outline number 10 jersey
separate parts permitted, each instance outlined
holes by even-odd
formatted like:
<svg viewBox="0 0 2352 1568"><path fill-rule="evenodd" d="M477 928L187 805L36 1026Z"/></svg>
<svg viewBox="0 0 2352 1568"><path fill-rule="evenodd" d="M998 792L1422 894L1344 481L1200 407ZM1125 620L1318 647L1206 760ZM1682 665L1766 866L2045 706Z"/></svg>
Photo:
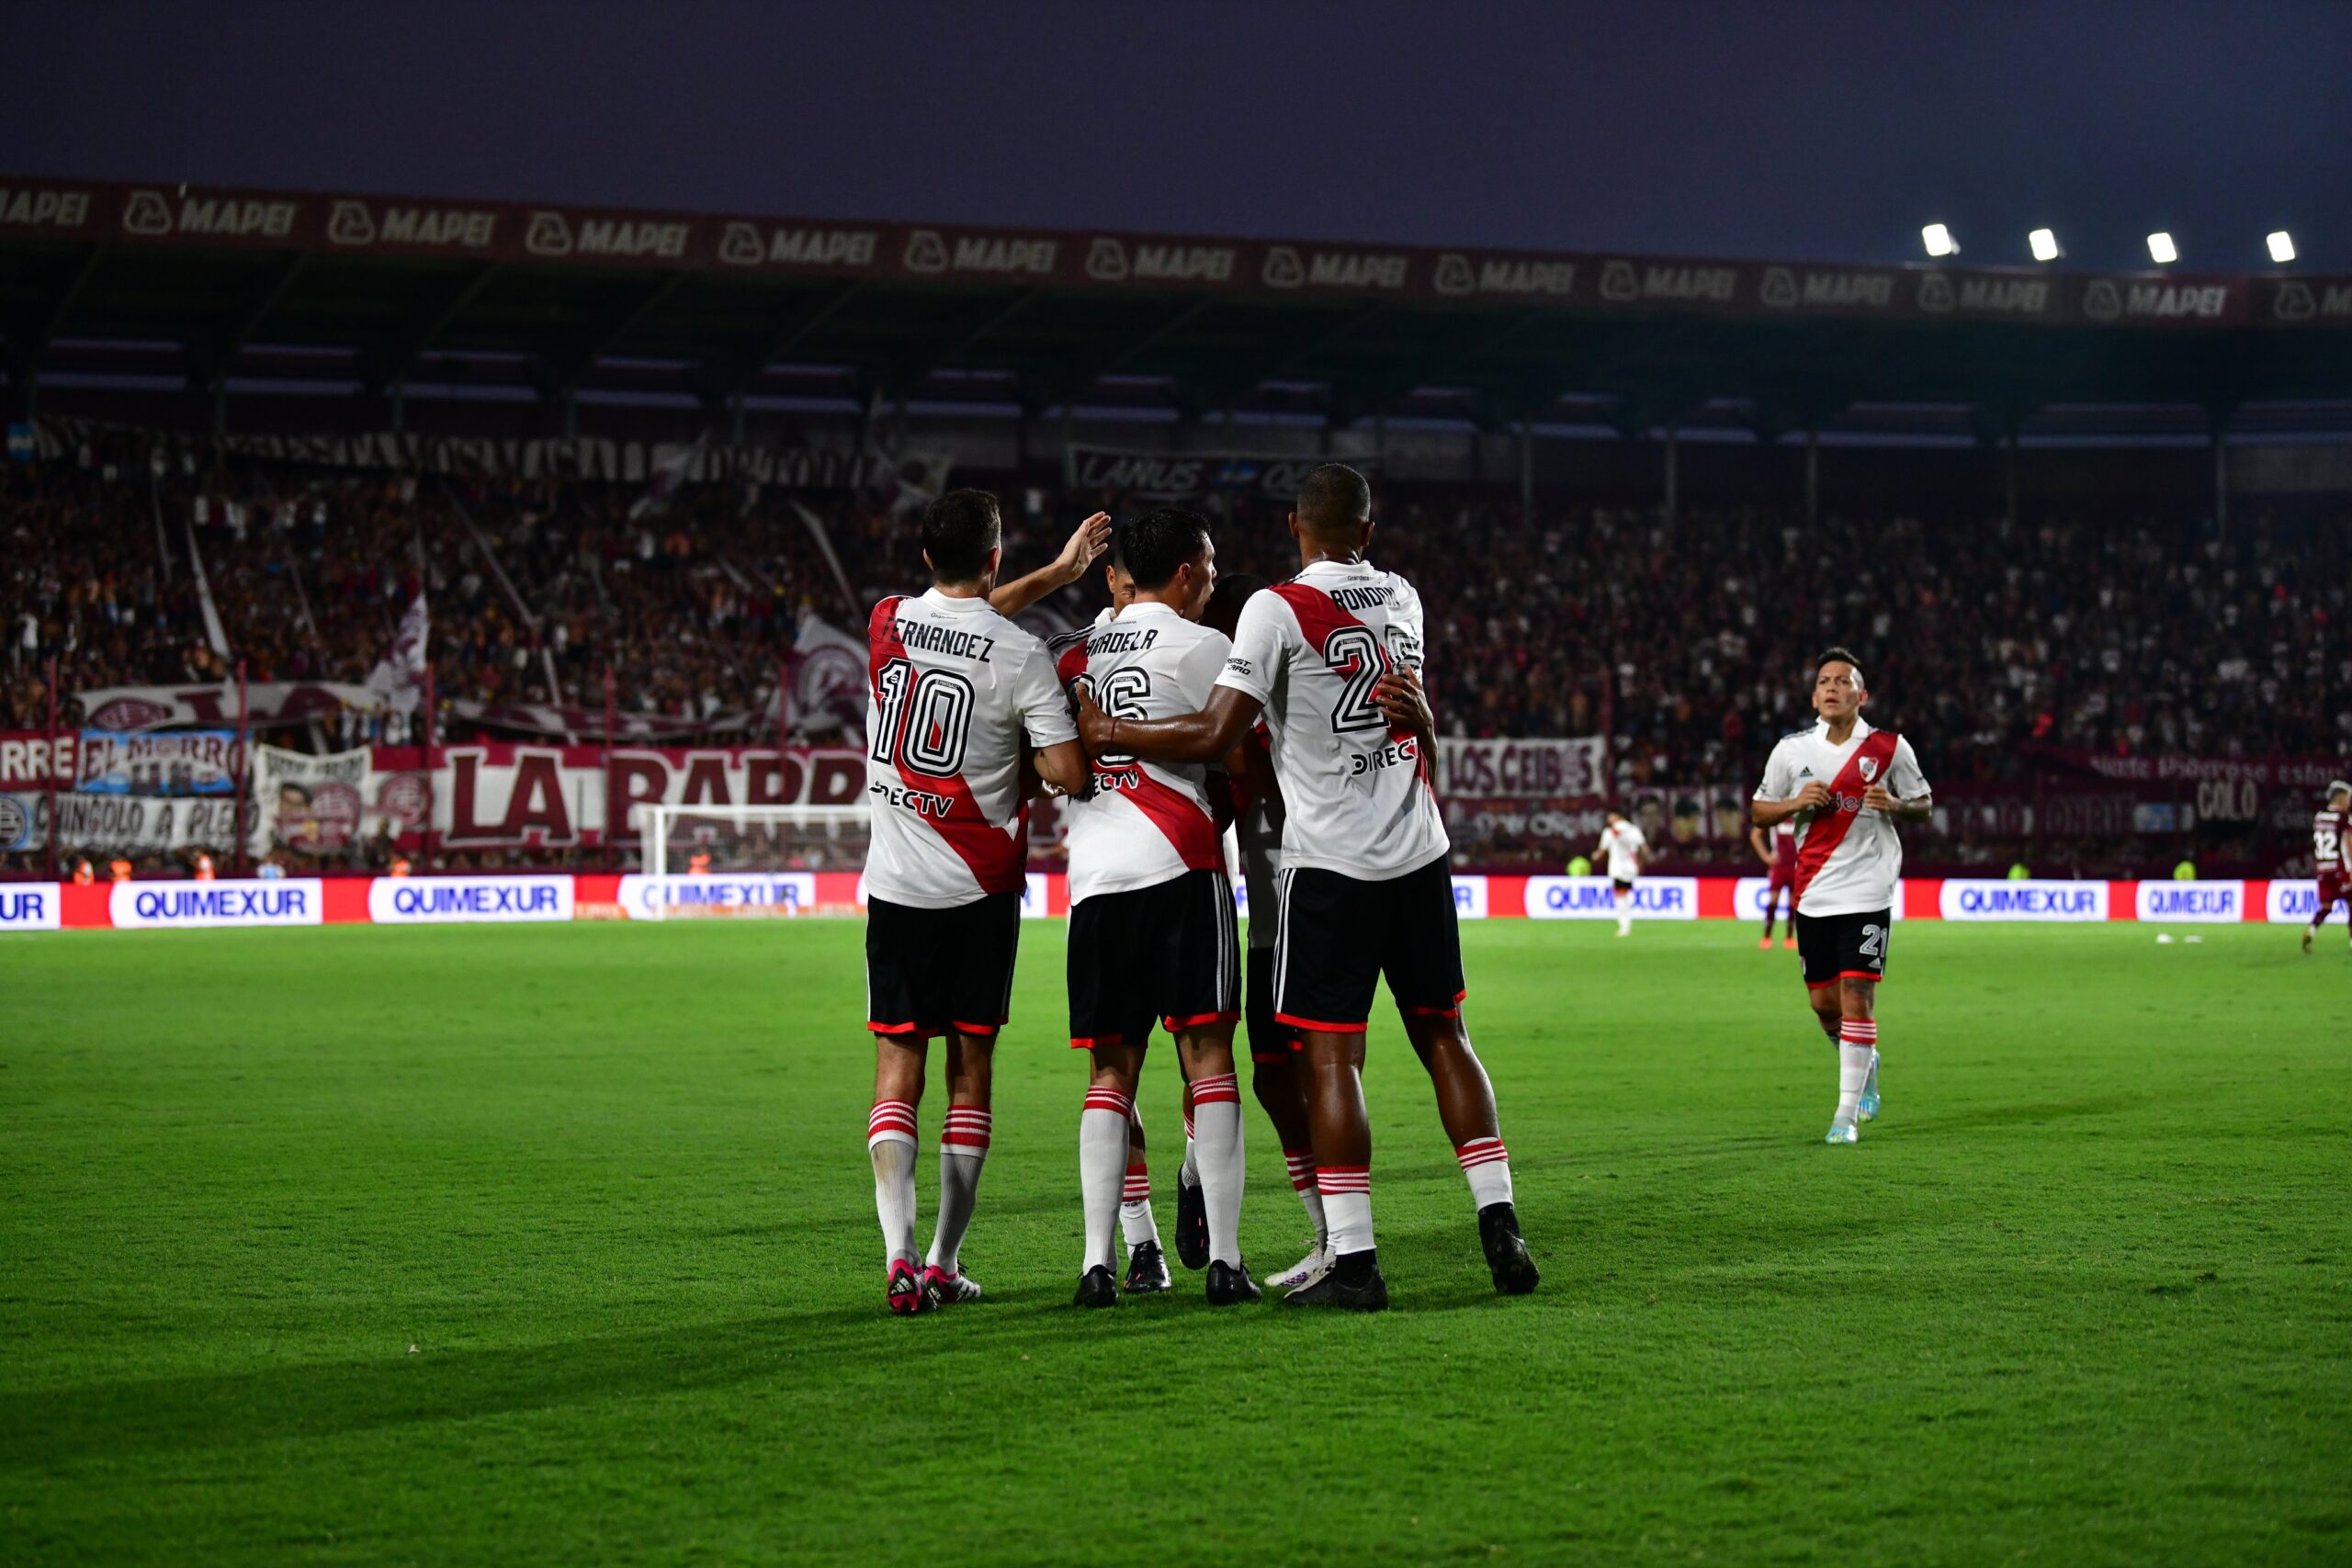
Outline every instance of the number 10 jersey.
<svg viewBox="0 0 2352 1568"><path fill-rule="evenodd" d="M876 607L869 625L868 798L874 818L865 879L869 896L916 908L953 908L989 895L1021 892L1025 881L1027 807L1018 783L1022 736L1039 749L1076 739L1075 725L1043 641L997 614L983 598L951 597L933 590L917 597L886 599Z"/></svg>
<svg viewBox="0 0 2352 1568"><path fill-rule="evenodd" d="M1394 669L1422 669L1423 614L1418 593L1404 578L1363 563L1322 561L1244 604L1220 685L1232 687L1263 703L1285 814L1280 860L1284 869L1318 868L1374 882L1404 875L1446 854L1450 845L1419 745L1408 728L1392 726L1372 698L1378 679Z"/></svg>

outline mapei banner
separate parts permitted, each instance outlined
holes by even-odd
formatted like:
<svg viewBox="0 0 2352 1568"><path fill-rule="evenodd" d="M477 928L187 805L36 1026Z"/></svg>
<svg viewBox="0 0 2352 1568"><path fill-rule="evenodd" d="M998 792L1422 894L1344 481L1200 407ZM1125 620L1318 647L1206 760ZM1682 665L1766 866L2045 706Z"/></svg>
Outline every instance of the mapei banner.
<svg viewBox="0 0 2352 1568"><path fill-rule="evenodd" d="M574 918L574 878L569 874L512 875L378 877L369 884L368 903L368 918L374 923L395 924L414 923L567 921Z"/></svg>
<svg viewBox="0 0 2352 1568"><path fill-rule="evenodd" d="M1525 913L1529 918L1553 919L1614 919L1617 912L1612 884L1606 876L1532 876L1526 879ZM1633 917L1638 919L1693 920L1699 918L1699 879L1694 877L1645 876L1637 880L1633 890Z"/></svg>
<svg viewBox="0 0 2352 1568"><path fill-rule="evenodd" d="M172 882L122 882L108 887L110 922L119 929L189 929L319 925L323 918L323 894L317 879L251 879Z"/></svg>
<svg viewBox="0 0 2352 1568"><path fill-rule="evenodd" d="M1952 879L1941 883L1939 909L1942 919L1961 921L2103 921L2109 918L2109 885L2103 881L1995 880Z"/></svg>

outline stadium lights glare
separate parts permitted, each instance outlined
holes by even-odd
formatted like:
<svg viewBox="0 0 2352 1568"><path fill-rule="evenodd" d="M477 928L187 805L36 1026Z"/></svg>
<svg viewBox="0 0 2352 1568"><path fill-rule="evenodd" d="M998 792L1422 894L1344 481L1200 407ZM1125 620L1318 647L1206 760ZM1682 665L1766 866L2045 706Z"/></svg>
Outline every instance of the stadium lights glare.
<svg viewBox="0 0 2352 1568"><path fill-rule="evenodd" d="M2146 243L2152 259L2159 265L2171 265L2178 260L2178 253L2173 238L2168 232L2157 231L2148 235Z"/></svg>
<svg viewBox="0 0 2352 1568"><path fill-rule="evenodd" d="M2283 230L2267 234L2266 242L2269 257L2275 264L2283 265L2293 262L2296 257L2296 252L2290 234Z"/></svg>
<svg viewBox="0 0 2352 1568"><path fill-rule="evenodd" d="M2046 263L2059 259L2064 254L2052 229L2045 227L2031 231L2028 237L2030 253L2036 261Z"/></svg>
<svg viewBox="0 0 2352 1568"><path fill-rule="evenodd" d="M1928 256L1939 258L1958 254L1960 248L1947 225L1938 222L1924 226L1921 231L1922 242Z"/></svg>

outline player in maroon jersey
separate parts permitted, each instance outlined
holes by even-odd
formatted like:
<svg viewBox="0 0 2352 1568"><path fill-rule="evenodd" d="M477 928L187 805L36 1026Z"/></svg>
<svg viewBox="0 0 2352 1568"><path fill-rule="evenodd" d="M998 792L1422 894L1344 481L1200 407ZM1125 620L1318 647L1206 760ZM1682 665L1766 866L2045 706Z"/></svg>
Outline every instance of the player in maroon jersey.
<svg viewBox="0 0 2352 1568"><path fill-rule="evenodd" d="M2312 831L2316 896L2315 910L2301 942L2303 953L2312 953L2315 935L2339 900L2346 903L2348 914L2352 914L2352 783L2333 780L2327 787L2326 804L2314 817Z"/></svg>
<svg viewBox="0 0 2352 1568"><path fill-rule="evenodd" d="M1751 846L1768 869L1769 881L1764 901L1764 924L1758 949L1771 949L1776 915L1786 901L1789 918L1785 946L1792 951L1798 945L1794 931L1793 905L1797 863L1797 835L1793 820L1784 820L1769 832L1761 826L1751 826L1748 836Z"/></svg>

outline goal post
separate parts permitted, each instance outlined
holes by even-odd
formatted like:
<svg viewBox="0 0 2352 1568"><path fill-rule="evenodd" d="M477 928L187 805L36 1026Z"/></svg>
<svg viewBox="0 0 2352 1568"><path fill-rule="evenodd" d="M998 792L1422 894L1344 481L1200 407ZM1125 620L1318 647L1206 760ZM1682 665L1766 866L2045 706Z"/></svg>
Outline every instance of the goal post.
<svg viewBox="0 0 2352 1568"><path fill-rule="evenodd" d="M637 896L627 900L633 913L650 919L788 917L853 910L854 897L825 895L863 872L871 833L871 808L863 803L835 806L638 806L642 880Z"/></svg>

